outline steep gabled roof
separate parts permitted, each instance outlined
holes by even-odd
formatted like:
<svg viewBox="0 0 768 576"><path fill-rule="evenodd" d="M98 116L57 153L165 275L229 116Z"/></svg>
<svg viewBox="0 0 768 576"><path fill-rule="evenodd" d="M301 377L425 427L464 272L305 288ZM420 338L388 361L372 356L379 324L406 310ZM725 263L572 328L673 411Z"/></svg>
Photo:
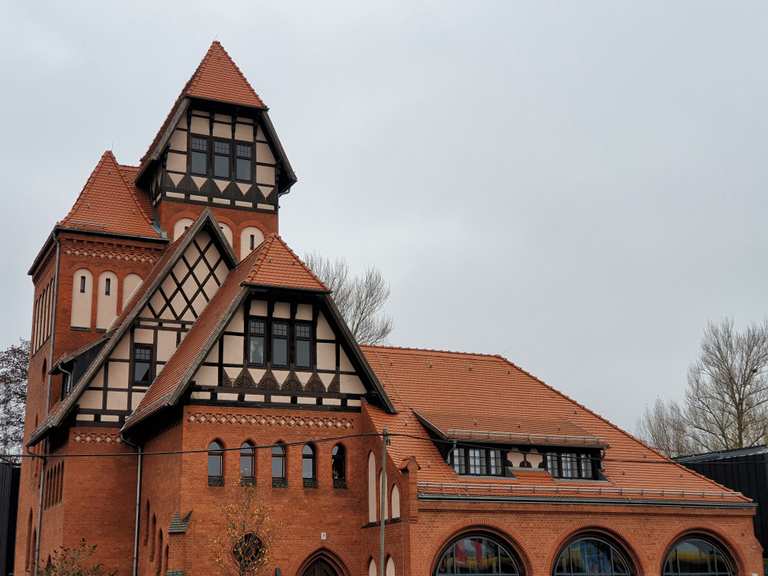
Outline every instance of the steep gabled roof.
<svg viewBox="0 0 768 576"><path fill-rule="evenodd" d="M629 502L655 499L705 502L720 505L739 505L747 503L748 499L673 462L601 417L500 356L379 346L361 346L362 350L391 398L395 401L396 414L387 414L373 406L366 407L373 424L379 432L386 427L393 435L389 451L396 464L414 456L419 466L419 494L498 497L611 498ZM448 427L477 428L484 432L524 432L527 421L532 432L556 432L560 429L574 435L580 431L605 445L603 464L606 481L557 480L538 470L516 470L514 478L501 477L492 479L457 475L438 450L434 438ZM451 443L447 429L442 435ZM422 425L431 418L432 427ZM509 440L510 445L526 443Z"/></svg>
<svg viewBox="0 0 768 576"><path fill-rule="evenodd" d="M199 366L215 343L252 286L279 288L291 290L312 290L325 298L332 322L337 325L350 345L352 358L359 366L366 379L372 383L372 393L388 411L394 411L393 405L356 344L330 298L326 287L298 258L279 236L271 234L231 272L152 384L137 408L126 421L122 430L126 431L160 410L174 405L181 399Z"/></svg>
<svg viewBox="0 0 768 576"><path fill-rule="evenodd" d="M173 267L194 239L197 233L204 228L215 238L223 258L230 270L236 266L236 259L228 243L210 210L206 209L200 215L196 221L173 243L167 248L163 255L155 264L145 280L126 305L123 311L112 324L105 335L106 342L83 375L75 384L71 393L50 412L48 416L32 434L28 445L36 444L51 430L61 424L75 406L98 369L110 355Z"/></svg>
<svg viewBox="0 0 768 576"><path fill-rule="evenodd" d="M63 220L57 224L59 228L74 230L150 238L161 238L160 232L154 227L150 216L151 212L148 198L134 186L135 173L128 167L120 166L111 151L106 151L86 182L75 203Z"/></svg>
<svg viewBox="0 0 768 576"><path fill-rule="evenodd" d="M267 107L254 90L238 67L223 47L218 41L213 41L207 53L185 87L183 95L198 98L264 109Z"/></svg>
<svg viewBox="0 0 768 576"><path fill-rule="evenodd" d="M309 269L277 234L270 234L259 247L256 259L245 280L246 283L253 285L279 287L306 290L328 292L329 290L321 280Z"/></svg>

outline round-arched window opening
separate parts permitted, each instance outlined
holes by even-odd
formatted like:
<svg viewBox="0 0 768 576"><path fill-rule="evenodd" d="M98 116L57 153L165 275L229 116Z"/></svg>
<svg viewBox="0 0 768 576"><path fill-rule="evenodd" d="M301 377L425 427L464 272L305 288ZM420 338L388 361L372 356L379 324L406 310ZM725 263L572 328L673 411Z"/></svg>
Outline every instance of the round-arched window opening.
<svg viewBox="0 0 768 576"><path fill-rule="evenodd" d="M524 576L523 564L509 545L491 535L481 534L468 534L460 537L449 544L442 553L433 576L450 576L454 575L475 576L485 575L506 576Z"/></svg>
<svg viewBox="0 0 768 576"><path fill-rule="evenodd" d="M562 550L559 555L553 571L553 576L630 576L636 574L633 565L626 553L606 538L598 535L582 535L570 541Z"/></svg>
<svg viewBox="0 0 768 576"><path fill-rule="evenodd" d="M251 572L263 564L265 557L265 549L261 541L255 533L245 533L238 541L233 548L232 552L239 569L240 573L244 573Z"/></svg>
<svg viewBox="0 0 768 576"><path fill-rule="evenodd" d="M663 571L663 576L735 576L737 572L730 554L714 541L709 538L701 536L690 536L677 541L670 550L665 560Z"/></svg>

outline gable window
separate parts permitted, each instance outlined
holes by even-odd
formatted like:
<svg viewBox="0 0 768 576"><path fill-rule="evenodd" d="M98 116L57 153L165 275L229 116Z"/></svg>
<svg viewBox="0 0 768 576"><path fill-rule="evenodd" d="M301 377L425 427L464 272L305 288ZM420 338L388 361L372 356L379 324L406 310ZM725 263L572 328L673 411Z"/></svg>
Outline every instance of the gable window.
<svg viewBox="0 0 768 576"><path fill-rule="evenodd" d="M272 487L287 487L286 470L286 451L285 446L281 443L279 443L272 447L272 460L271 464L272 472Z"/></svg>
<svg viewBox="0 0 768 576"><path fill-rule="evenodd" d="M507 475L503 465L504 457L503 459L502 449L466 446L460 446L453 449L450 454L450 463L457 474L466 475L501 476Z"/></svg>
<svg viewBox="0 0 768 576"><path fill-rule="evenodd" d="M208 445L208 486L223 486L223 450L222 446L219 442L214 440Z"/></svg>
<svg viewBox="0 0 768 576"><path fill-rule="evenodd" d="M208 172L208 139L192 136L190 145L191 149L190 154L190 173L197 175L207 176Z"/></svg>
<svg viewBox="0 0 768 576"><path fill-rule="evenodd" d="M297 368L308 368L312 366L311 357L311 345L312 327L311 323L305 322L296 322L294 328L294 333L295 363Z"/></svg>
<svg viewBox="0 0 768 576"><path fill-rule="evenodd" d="M343 445L338 444L333 447L332 454L332 475L334 488L346 488L346 466L345 449Z"/></svg>
<svg viewBox="0 0 768 576"><path fill-rule="evenodd" d="M255 477L254 468L255 470L254 461L255 451L253 446L248 440L241 445L240 452L240 468L241 484L246 485L253 485Z"/></svg>
<svg viewBox="0 0 768 576"><path fill-rule="evenodd" d="M264 319L260 318L250 318L248 324L248 363L252 365L264 365L265 361L265 328L266 324Z"/></svg>
<svg viewBox="0 0 768 576"><path fill-rule="evenodd" d="M214 141L213 170L214 177L221 178L230 178L230 167L231 143L223 141Z"/></svg>
<svg viewBox="0 0 768 576"><path fill-rule="evenodd" d="M235 176L237 180L249 181L252 179L251 172L252 146L249 144L236 143L235 148L236 153L235 162Z"/></svg>
<svg viewBox="0 0 768 576"><path fill-rule="evenodd" d="M310 444L305 444L302 450L302 475L304 487L317 487L315 448Z"/></svg>
<svg viewBox="0 0 768 576"><path fill-rule="evenodd" d="M547 452L545 455L545 465L546 469L552 477L566 479L599 479L599 464L598 459L585 452Z"/></svg>
<svg viewBox="0 0 768 576"><path fill-rule="evenodd" d="M288 366L288 323L283 321L273 321L272 326L272 364L276 366Z"/></svg>
<svg viewBox="0 0 768 576"><path fill-rule="evenodd" d="M133 353L134 366L133 367L133 384L137 386L149 386L153 378L152 374L153 360L153 349L151 345L143 344L134 344Z"/></svg>

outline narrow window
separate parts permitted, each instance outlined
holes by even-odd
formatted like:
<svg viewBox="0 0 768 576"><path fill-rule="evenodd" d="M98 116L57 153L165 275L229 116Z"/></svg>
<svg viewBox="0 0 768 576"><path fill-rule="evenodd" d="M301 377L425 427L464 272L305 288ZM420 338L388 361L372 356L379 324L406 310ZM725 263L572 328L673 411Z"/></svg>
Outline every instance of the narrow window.
<svg viewBox="0 0 768 576"><path fill-rule="evenodd" d="M134 386L149 386L153 378L152 374L153 362L153 349L151 345L141 344L134 344L133 357L134 357L133 382Z"/></svg>
<svg viewBox="0 0 768 576"><path fill-rule="evenodd" d="M163 533L161 529L158 536L158 549L156 571L156 576L160 576L162 568L162 554L164 546L163 545Z"/></svg>
<svg viewBox="0 0 768 576"><path fill-rule="evenodd" d="M263 365L265 360L265 320L258 318L250 318L248 325L248 363L252 365Z"/></svg>
<svg viewBox="0 0 768 576"><path fill-rule="evenodd" d="M212 441L208 447L208 486L223 486L223 450L221 444L217 441Z"/></svg>
<svg viewBox="0 0 768 576"><path fill-rule="evenodd" d="M345 449L343 445L337 443L332 450L332 475L334 488L346 488L346 460Z"/></svg>
<svg viewBox="0 0 768 576"><path fill-rule="evenodd" d="M221 178L230 178L230 166L231 146L230 142L214 141L214 177Z"/></svg>
<svg viewBox="0 0 768 576"><path fill-rule="evenodd" d="M235 166L236 172L236 180L251 181L251 170L252 148L251 144L242 144L238 143L236 146L236 162Z"/></svg>
<svg viewBox="0 0 768 576"><path fill-rule="evenodd" d="M312 327L310 323L306 322L296 322L294 328L295 350L296 357L295 362L297 368L310 368L312 363L311 360L311 337Z"/></svg>
<svg viewBox="0 0 768 576"><path fill-rule="evenodd" d="M79 289L80 293L85 293L86 289L86 279L85 275L80 275L80 285Z"/></svg>
<svg viewBox="0 0 768 576"><path fill-rule="evenodd" d="M272 487L287 487L286 472L286 455L285 446L279 443L272 447L272 460L271 464L272 472Z"/></svg>
<svg viewBox="0 0 768 576"><path fill-rule="evenodd" d="M191 137L190 166L190 173L192 174L206 176L208 173L208 142L206 139L197 137Z"/></svg>
<svg viewBox="0 0 768 576"><path fill-rule="evenodd" d="M304 487L317 487L315 448L310 444L305 444L302 450L302 475Z"/></svg>
<svg viewBox="0 0 768 576"><path fill-rule="evenodd" d="M155 541L156 527L157 523L155 513L152 517L151 538L150 557L150 561L154 561L155 551L155 545L156 545Z"/></svg>
<svg viewBox="0 0 768 576"><path fill-rule="evenodd" d="M457 447L451 452L452 458L452 462L454 470L457 474L463 475L467 474L466 459L466 452L465 448L461 447Z"/></svg>
<svg viewBox="0 0 768 576"><path fill-rule="evenodd" d="M283 321L274 321L272 324L272 364L276 366L288 366L288 323Z"/></svg>
<svg viewBox="0 0 768 576"><path fill-rule="evenodd" d="M249 237L249 248L252 252L254 250L255 246L255 236L254 234L250 234Z"/></svg>
<svg viewBox="0 0 768 576"><path fill-rule="evenodd" d="M106 278L105 281L105 289L104 294L108 297L111 293L111 278Z"/></svg>
<svg viewBox="0 0 768 576"><path fill-rule="evenodd" d="M241 445L240 452L240 468L241 484L246 485L253 485L255 477L254 454L255 456L254 447L250 442L246 441Z"/></svg>

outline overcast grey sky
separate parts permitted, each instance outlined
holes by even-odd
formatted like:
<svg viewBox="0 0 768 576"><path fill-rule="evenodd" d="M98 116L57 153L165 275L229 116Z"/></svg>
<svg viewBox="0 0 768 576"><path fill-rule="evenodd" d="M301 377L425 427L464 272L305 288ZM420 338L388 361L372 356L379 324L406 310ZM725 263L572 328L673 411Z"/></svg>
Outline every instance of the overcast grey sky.
<svg viewBox="0 0 768 576"><path fill-rule="evenodd" d="M111 148L122 163L136 163L212 40L220 39L266 103L300 181L282 202L281 233L296 251L346 257L355 269L376 264L392 284L393 344L502 354L622 426L632 429L642 408L656 397L680 398L706 321L732 315L739 324L765 318L768 283L764 255L768 240L766 188L768 4L756 2L381 2L69 2L0 2L0 109L3 113L0 182L6 208L0 232L5 274L0 293L7 305L0 328L0 346L29 334L32 293L26 270L55 222L66 214L103 150Z"/></svg>

